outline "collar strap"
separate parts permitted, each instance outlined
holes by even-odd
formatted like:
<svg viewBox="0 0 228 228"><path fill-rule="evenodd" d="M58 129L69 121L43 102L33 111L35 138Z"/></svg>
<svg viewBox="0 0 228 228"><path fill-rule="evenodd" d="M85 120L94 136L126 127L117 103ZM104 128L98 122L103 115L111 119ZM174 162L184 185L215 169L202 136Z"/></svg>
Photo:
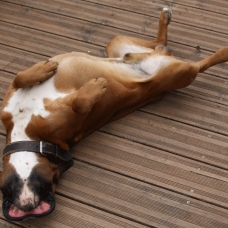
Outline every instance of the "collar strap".
<svg viewBox="0 0 228 228"><path fill-rule="evenodd" d="M3 158L7 155L17 152L21 152L22 151L39 153L45 156L54 156L54 157L59 159L64 162L68 162L72 160L73 158L72 154L68 151L62 149L58 146L54 144L48 142L42 141L39 142L35 141L18 141L7 145L4 149L3 152Z"/></svg>

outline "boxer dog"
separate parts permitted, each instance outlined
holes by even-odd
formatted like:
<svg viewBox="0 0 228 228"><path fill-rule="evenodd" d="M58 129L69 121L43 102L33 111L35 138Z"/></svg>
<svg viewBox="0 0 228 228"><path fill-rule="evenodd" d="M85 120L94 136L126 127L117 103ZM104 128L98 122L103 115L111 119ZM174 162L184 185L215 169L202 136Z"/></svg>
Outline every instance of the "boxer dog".
<svg viewBox="0 0 228 228"><path fill-rule="evenodd" d="M6 130L6 146L3 152L4 166L0 176L0 185L3 196L3 213L8 220L20 220L30 217L44 216L52 212L55 205L54 193L58 179L61 173L73 165L72 156L69 152L69 147L98 129L104 124L118 119L148 103L164 97L169 91L185 87L191 84L197 76L198 72L202 72L213 65L228 61L228 48L221 49L211 56L199 62L188 63L177 59L171 54L171 49L167 47L167 27L171 19L172 14L170 8L164 8L160 15L157 39L153 41L148 41L130 37L117 36L107 45L106 50L108 58L100 58L81 53L74 52L55 56L48 61L41 62L24 71L18 73L11 85L3 101L1 117Z"/></svg>

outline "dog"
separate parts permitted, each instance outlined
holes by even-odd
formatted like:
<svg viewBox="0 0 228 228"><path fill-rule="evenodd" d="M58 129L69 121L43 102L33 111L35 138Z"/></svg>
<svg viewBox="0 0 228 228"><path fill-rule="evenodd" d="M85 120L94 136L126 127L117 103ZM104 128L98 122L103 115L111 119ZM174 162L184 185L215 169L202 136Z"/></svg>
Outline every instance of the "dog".
<svg viewBox="0 0 228 228"><path fill-rule="evenodd" d="M174 57L171 50L167 45L167 30L172 14L170 8L164 7L160 15L158 32L156 40L148 41L136 38L121 36L117 36L107 45L106 50L108 58L101 58L75 52L58 55L46 61L40 62L28 69L17 74L3 100L1 118L6 130L6 146L3 151L3 170L0 174L0 187L3 194L3 212L5 217L10 220L20 220L30 217L38 217L48 215L54 210L55 204L54 194L58 180L61 174L73 165L72 155L69 151L70 147L99 128L106 123L116 120L126 115L148 103L162 98L170 91L186 87L192 83L199 72L203 72L211 66L228 61L228 48L223 48L202 61L190 63L179 60Z"/></svg>

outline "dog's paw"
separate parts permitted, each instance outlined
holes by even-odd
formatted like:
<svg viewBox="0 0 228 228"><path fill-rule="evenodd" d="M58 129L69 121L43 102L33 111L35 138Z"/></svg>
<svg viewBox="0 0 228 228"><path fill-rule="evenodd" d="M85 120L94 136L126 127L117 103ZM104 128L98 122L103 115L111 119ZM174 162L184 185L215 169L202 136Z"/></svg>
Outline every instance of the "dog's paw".
<svg viewBox="0 0 228 228"><path fill-rule="evenodd" d="M30 86L36 85L46 80L54 75L56 71L58 63L51 61L43 61L34 65L28 69L24 71L19 72L15 78L13 84L16 88L26 88Z"/></svg>
<svg viewBox="0 0 228 228"><path fill-rule="evenodd" d="M107 90L107 83L106 79L102 78L95 78L97 79L92 79L79 89L77 94L76 98L73 103L72 106L73 111L83 114L90 112L95 104L104 96Z"/></svg>
<svg viewBox="0 0 228 228"><path fill-rule="evenodd" d="M228 47L225 47L221 49L216 52L216 53L220 56L216 58L222 59L220 60L223 62L227 62L228 60Z"/></svg>
<svg viewBox="0 0 228 228"><path fill-rule="evenodd" d="M89 94L94 101L95 102L99 101L105 94L107 90L107 80L103 78L94 78L96 79L92 79L81 88L88 94Z"/></svg>
<svg viewBox="0 0 228 228"><path fill-rule="evenodd" d="M172 48L168 46L162 45L158 45L155 47L155 51L158 52L159 52L164 55L170 55L168 56L172 55Z"/></svg>
<svg viewBox="0 0 228 228"><path fill-rule="evenodd" d="M40 78L40 81L43 81L53 76L55 73L57 69L58 63L53 61L44 61L40 62L35 65L34 66L33 70L36 75Z"/></svg>
<svg viewBox="0 0 228 228"><path fill-rule="evenodd" d="M171 8L167 7L164 7L162 11L162 15L164 18L165 22L167 25L171 22L172 16L172 12Z"/></svg>

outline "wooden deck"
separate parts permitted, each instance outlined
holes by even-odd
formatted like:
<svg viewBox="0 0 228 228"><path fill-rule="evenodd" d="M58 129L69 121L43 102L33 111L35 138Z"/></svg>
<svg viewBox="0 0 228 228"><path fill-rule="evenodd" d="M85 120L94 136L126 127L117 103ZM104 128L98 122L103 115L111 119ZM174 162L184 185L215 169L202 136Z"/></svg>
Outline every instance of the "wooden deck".
<svg viewBox="0 0 228 228"><path fill-rule="evenodd" d="M131 227L199 228L228 228L228 63L218 65L199 75L194 83L187 88L170 93L165 99L152 103L117 121L107 125L76 145L72 151L75 159L74 167L65 173L60 180L56 194L56 209L49 217L38 219L29 219L23 222L8 223L0 212L0 227L35 227L39 228L80 227L119 227L124 228ZM169 44L173 49L174 54L180 58L190 61L200 60L224 46L228 46L228 0L168 0L164 1L160 0L84 0L6 0L0 2L0 104L10 83L17 72L51 56L75 50L89 53L99 56L105 56L105 45L116 35L128 35L150 39L155 37L161 9L167 4L172 8L173 18L169 28ZM5 130L0 122L0 148L4 148Z"/></svg>

